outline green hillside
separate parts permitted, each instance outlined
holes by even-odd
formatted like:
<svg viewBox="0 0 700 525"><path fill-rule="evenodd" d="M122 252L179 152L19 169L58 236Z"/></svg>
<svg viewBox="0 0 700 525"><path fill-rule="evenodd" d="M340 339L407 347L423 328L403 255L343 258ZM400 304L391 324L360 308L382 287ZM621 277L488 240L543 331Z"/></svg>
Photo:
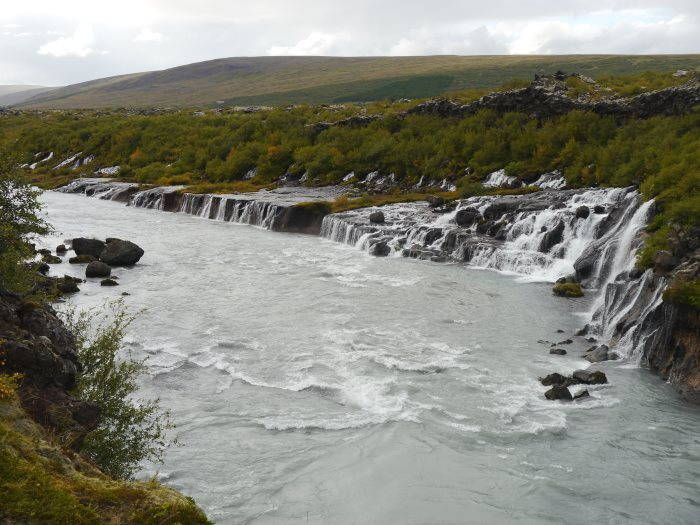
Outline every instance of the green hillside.
<svg viewBox="0 0 700 525"><path fill-rule="evenodd" d="M218 59L157 71L106 78L59 88L20 103L20 107L43 108L74 108L231 105L279 105L301 103L331 103L428 97L466 88L493 88L513 79L530 79L535 73L551 73L557 70L575 71L596 78L607 75L631 74L649 70L672 72L678 69L695 70L700 68L700 55L617 56L611 55L569 55L565 56L433 56L411 57L247 57Z"/></svg>

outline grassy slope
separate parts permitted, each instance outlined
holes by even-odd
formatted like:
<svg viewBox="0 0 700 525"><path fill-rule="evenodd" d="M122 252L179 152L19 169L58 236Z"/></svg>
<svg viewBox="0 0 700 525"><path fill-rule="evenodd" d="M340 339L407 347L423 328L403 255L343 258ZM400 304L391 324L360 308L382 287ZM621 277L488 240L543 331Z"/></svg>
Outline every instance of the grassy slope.
<svg viewBox="0 0 700 525"><path fill-rule="evenodd" d="M390 98L410 98L434 96L449 91L474 87L494 87L514 78L530 78L537 72L553 72L559 69L574 71L595 77L612 74L626 74L650 70L700 69L700 55L628 56L600 55L569 55L565 56L434 56L412 57L258 57L228 58L196 63L160 71L112 77L61 88L23 103L25 107L52 108L126 107L131 106L185 106L214 104L218 99L230 104L256 104L269 105L310 102L317 103L374 100Z"/></svg>
<svg viewBox="0 0 700 525"><path fill-rule="evenodd" d="M72 525L105 523L169 525L180 524L205 524L210 522L192 500L155 481L143 482L116 481L107 477L80 456L63 449L46 435L45 431L27 417L10 389L0 389L0 523L44 523Z"/></svg>

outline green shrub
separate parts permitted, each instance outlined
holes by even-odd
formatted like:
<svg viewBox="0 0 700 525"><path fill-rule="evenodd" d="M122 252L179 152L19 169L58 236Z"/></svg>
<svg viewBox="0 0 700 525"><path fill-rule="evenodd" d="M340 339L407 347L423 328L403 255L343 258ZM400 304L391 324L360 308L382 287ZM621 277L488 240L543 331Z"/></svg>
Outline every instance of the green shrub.
<svg viewBox="0 0 700 525"><path fill-rule="evenodd" d="M31 242L36 236L47 234L51 229L41 216L41 206L38 200L39 191L33 189L16 168L17 159L0 151L0 288L23 295L28 295L33 291L37 280L36 272L25 262L34 255Z"/></svg>
<svg viewBox="0 0 700 525"><path fill-rule="evenodd" d="M75 393L78 398L96 403L102 410L102 419L99 427L86 436L82 452L93 460L106 473L115 478L130 479L137 470L142 459L160 462L167 447L176 441L168 437L168 432L174 428L168 412L161 409L158 400L145 400L134 398L137 389L136 380L145 370L144 361L136 361L129 355L123 355L122 342L127 328L135 317L128 314L121 300L108 305L109 316L99 313L80 313L70 310L64 315L66 324L76 337L78 358L84 368L79 377Z"/></svg>
<svg viewBox="0 0 700 525"><path fill-rule="evenodd" d="M664 301L679 305L690 307L700 311L700 279L685 280L680 279L671 283L664 292L663 297Z"/></svg>

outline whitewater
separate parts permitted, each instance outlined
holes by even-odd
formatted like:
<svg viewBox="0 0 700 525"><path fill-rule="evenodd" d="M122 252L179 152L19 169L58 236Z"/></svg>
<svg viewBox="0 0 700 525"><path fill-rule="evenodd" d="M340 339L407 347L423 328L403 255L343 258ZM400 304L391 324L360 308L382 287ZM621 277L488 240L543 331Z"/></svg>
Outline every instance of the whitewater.
<svg viewBox="0 0 700 525"><path fill-rule="evenodd" d="M443 263L398 256L402 246L425 242L427 233L448 225L457 211L423 222L424 204L396 205L385 210L395 231L367 231L355 226L359 212L324 219L323 237L273 232L228 220L270 226L268 205L239 205L229 216L220 203L183 201L181 213L159 212L156 191L138 206L68 194L45 193L42 198L56 233L44 241L49 248L71 237L120 237L139 243L147 253L136 267L115 269L121 286L103 289L95 279L69 301L80 308L95 308L125 292L128 308L142 312L129 331L125 350L148 361L148 374L140 384L140 395L159 398L172 412L182 446L170 449L164 465L145 465L141 477L156 476L193 497L216 523L695 523L700 506L700 420L697 407L686 406L671 387L635 364L633 331L623 360L603 364L610 383L587 387L592 398L571 404L549 403L537 378L553 371L565 373L590 365L581 355L589 343L575 336L566 356L549 355L550 343L566 340L586 322L594 323L601 338L619 313L598 293L576 301L551 296L551 279L566 273L593 242L596 217L580 224L568 223L556 252L534 255L543 231L580 205L622 204L625 211L600 245L611 251L594 271L596 289L605 290L618 274L631 269L633 242L647 211L634 193L592 190L557 209L519 217L503 234L505 245L475 245L467 262L462 254ZM395 257L375 258L366 252L380 238L396 246ZM79 275L82 268L65 263L51 267L53 274ZM488 199L480 198L459 207L486 207ZM436 246L445 241L446 231L432 241Z"/></svg>

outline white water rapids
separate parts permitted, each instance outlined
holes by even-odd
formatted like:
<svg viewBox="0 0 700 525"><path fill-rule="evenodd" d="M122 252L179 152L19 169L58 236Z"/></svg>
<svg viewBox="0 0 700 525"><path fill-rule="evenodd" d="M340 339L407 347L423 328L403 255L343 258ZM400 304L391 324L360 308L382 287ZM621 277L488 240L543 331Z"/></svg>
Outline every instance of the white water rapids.
<svg viewBox="0 0 700 525"><path fill-rule="evenodd" d="M145 465L144 477L156 472L161 479L196 499L216 523L408 523L695 523L699 506L700 420L697 408L684 405L671 387L643 370L612 362L604 365L610 384L590 387L591 399L567 404L546 401L537 377L556 370L565 374L589 364L580 357L589 343L575 336L566 356L553 356L539 338L557 342L571 336L593 305L593 295L575 302L551 296L551 285L453 263L441 264L398 257L376 258L352 246L311 236L269 232L259 228L66 194L46 193L43 198L56 233L44 243L52 248L66 237L122 237L140 244L147 253L136 267L114 269L121 286L105 289L91 278L70 301L81 308L93 308L125 291L128 308L145 311L130 328L127 349L137 357L148 357L148 376L142 381L140 395L159 398L172 411L183 446L170 449L164 466ZM64 263L52 267L52 273L80 275L83 267ZM560 247L572 256L580 250L573 238ZM545 254L544 273L560 262ZM583 223L570 230L589 235Z"/></svg>

